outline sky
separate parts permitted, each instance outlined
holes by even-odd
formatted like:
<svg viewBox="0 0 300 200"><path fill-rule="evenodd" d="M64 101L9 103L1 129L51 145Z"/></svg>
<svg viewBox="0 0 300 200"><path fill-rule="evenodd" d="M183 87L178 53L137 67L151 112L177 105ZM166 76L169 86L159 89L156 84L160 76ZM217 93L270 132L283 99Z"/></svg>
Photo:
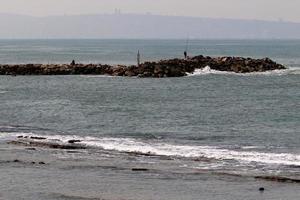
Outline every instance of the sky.
<svg viewBox="0 0 300 200"><path fill-rule="evenodd" d="M35 16L62 15L69 15L114 13L115 9L120 9L122 13L148 13L162 15L169 15L192 16L202 17L221 18L244 19L254 19L278 21L280 20L287 21L300 22L300 14L299 10L300 6L300 0L225 0L0 0L0 13L23 14Z"/></svg>

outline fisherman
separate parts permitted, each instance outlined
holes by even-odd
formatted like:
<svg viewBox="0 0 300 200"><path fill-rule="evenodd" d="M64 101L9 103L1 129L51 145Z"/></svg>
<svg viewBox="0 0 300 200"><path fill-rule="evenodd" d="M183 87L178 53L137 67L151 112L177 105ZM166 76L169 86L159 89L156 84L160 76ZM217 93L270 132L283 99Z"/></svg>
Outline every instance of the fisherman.
<svg viewBox="0 0 300 200"><path fill-rule="evenodd" d="M74 66L76 64L75 61L76 60L72 60L71 64L69 65Z"/></svg>
<svg viewBox="0 0 300 200"><path fill-rule="evenodd" d="M187 59L187 51L184 51L184 58Z"/></svg>

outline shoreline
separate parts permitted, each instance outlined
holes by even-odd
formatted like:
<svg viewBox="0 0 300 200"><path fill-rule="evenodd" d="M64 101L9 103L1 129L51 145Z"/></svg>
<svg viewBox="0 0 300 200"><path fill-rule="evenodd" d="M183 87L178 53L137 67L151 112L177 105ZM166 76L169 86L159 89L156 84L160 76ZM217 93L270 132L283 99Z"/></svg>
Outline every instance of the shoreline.
<svg viewBox="0 0 300 200"><path fill-rule="evenodd" d="M42 150L46 150L65 151L71 154L80 152L82 150L89 151L92 149L97 149L97 147L90 144L91 143L86 143L88 139L83 137L65 136L63 139L58 136L37 135L33 134L17 134L9 139L5 140L5 144L10 145L17 147L23 148L29 152L33 152L37 153ZM259 180L271 182L285 183L289 183L300 184L300 178L297 176L293 176L285 174L270 174L266 173L248 174L232 172L226 172L221 170L217 171L206 169L193 169L196 171L185 172L188 174L195 174L204 173L214 175L227 176L234 177L247 178L251 178L255 180ZM151 152L144 153L141 151L134 151L128 150L122 151L115 149L109 149L99 146L98 145L99 150L101 149L112 154L117 152L123 155L133 157L153 158L157 158L166 159L171 161L175 159L182 159L189 160L192 162L203 162L208 163L214 161L214 158L202 157L182 157L182 155L168 155L158 154ZM28 161L21 159L11 159L3 162L7 163L17 163L27 165L47 165L51 164L43 161ZM129 170L135 172L151 172L154 168L147 166L130 166L128 169L122 168L122 170ZM102 141L98 137L98 142ZM96 137L91 140L95 141ZM293 165L296 167L297 165ZM158 169L154 170L157 171Z"/></svg>
<svg viewBox="0 0 300 200"><path fill-rule="evenodd" d="M12 76L21 75L102 75L119 76L136 77L147 78L182 77L194 72L197 69L202 69L208 66L213 70L240 73L265 72L275 70L282 70L287 69L286 67L273 61L270 58L258 59L239 57L212 57L200 55L187 59L181 59L177 58L157 61L155 62L144 62L138 66L136 65L116 65L116 66L105 64L78 64L74 63L68 64L0 64L0 75L14 75Z"/></svg>

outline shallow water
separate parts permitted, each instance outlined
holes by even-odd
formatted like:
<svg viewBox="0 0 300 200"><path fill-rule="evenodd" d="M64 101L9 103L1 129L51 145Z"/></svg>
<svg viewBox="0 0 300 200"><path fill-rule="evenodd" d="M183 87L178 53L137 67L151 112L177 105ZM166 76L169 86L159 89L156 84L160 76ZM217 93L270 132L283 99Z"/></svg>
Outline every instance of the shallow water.
<svg viewBox="0 0 300 200"><path fill-rule="evenodd" d="M0 76L0 175L1 179L0 199L138 199L293 199L299 199L299 183L281 183L257 179L254 176L270 176L300 179L300 113L300 79L296 54L297 42L283 41L265 41L261 42L249 41L205 41L211 56L220 54L223 48L226 55L238 52L242 55L256 56L253 54L271 55L272 59L293 63L288 70L244 75L217 72L207 68L184 78L147 79L95 76ZM168 55L158 55L162 48L150 46L161 41L139 41L147 51L153 52L153 59ZM44 43L46 49L60 44L42 41L21 41L22 45L29 45L38 52L43 52L36 48L36 44ZM167 49L171 44L175 46L172 56L180 49L180 42L162 41L161 45ZM92 44L104 43L117 52L115 44L128 42L129 41L98 41ZM38 62L42 61L26 55L27 50L14 61L23 63L28 59ZM80 43L83 50L89 47L90 43L63 41L67 44L74 45ZM69 149L53 148L53 145L67 145L81 148ZM285 54L281 53L280 46L290 50ZM258 187L265 187L266 191L262 193L258 192ZM70 57L66 54L60 62L67 61ZM21 145L7 144L12 141L19 141ZM200 41L195 41L191 46L199 46ZM10 45L17 41L1 41ZM7 59L13 62L12 53ZM119 62L113 58L107 62ZM44 138L40 139L29 138L33 136ZM69 140L79 140L73 144ZM47 164L37 164L42 161ZM99 62L103 60L93 60Z"/></svg>

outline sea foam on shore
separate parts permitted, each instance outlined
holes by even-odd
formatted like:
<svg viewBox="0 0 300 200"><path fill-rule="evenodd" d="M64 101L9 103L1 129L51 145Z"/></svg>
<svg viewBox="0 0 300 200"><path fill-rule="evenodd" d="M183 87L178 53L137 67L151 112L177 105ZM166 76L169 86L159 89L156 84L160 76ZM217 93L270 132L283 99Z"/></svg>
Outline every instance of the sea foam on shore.
<svg viewBox="0 0 300 200"><path fill-rule="evenodd" d="M109 138L105 137L101 138L95 137L83 137L68 135L39 135L28 133L12 133L10 134L1 134L0 138L12 141L12 144L16 144L28 146L36 146L50 148L74 149L97 148L112 151L116 151L126 153L134 153L152 156L166 156L188 158L194 159L199 158L203 158L221 160L234 160L243 163L249 163L254 162L267 164L300 166L300 154L284 153L270 153L245 150L238 151L236 150L210 146L183 145L167 143L156 141L146 141L129 138Z"/></svg>

